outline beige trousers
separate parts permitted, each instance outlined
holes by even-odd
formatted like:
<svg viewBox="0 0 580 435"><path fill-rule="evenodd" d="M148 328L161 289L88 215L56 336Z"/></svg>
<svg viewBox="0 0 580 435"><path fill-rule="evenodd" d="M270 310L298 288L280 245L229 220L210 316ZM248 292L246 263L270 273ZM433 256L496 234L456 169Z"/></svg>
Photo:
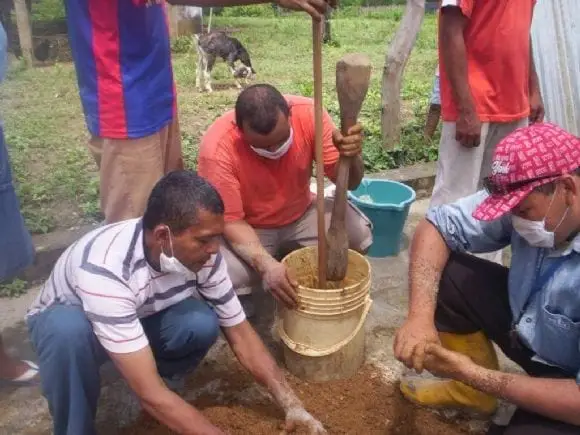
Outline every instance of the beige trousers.
<svg viewBox="0 0 580 435"><path fill-rule="evenodd" d="M317 233L317 222L316 205L314 201L311 206L302 217L295 222L279 228L271 229L255 229L264 248L274 257L278 257L298 248L316 245L318 240ZM233 251L230 245L224 242L221 251L228 267L228 271L235 290L238 295L250 294L254 288L261 286L261 278L248 264ZM372 225L369 219L357 208L349 202L346 214L346 224L350 248L360 252L366 252L372 243ZM326 228L329 228L333 203L332 199L325 199L325 212Z"/></svg>
<svg viewBox="0 0 580 435"><path fill-rule="evenodd" d="M482 188L483 179L491 173L491 166L494 152L497 145L501 140L517 128L528 126L528 119L526 118L514 122L506 123L486 123L482 124L480 145L475 148L465 148L459 142L455 140L456 126L454 122L443 122L442 129L436 178L431 199L430 206L434 206L453 202L461 198L475 193ZM478 254L479 257L502 264L502 250L488 254Z"/></svg>
<svg viewBox="0 0 580 435"><path fill-rule="evenodd" d="M146 208L147 202L152 189L158 180L165 174L173 170L183 169L179 124L177 118L153 135L137 139L113 139L97 137L91 137L89 144L89 148L98 166L100 175L100 193L101 209L105 216L106 223L111 223L142 216Z"/></svg>

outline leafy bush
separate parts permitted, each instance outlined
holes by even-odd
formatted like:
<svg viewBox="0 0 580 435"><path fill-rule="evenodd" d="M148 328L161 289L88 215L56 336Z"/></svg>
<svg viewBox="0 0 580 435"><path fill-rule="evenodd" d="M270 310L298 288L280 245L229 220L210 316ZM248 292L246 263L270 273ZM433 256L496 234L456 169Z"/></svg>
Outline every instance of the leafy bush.
<svg viewBox="0 0 580 435"><path fill-rule="evenodd" d="M187 53L193 49L193 38L186 36L183 36L176 38L171 41L171 48L172 52L177 53Z"/></svg>
<svg viewBox="0 0 580 435"><path fill-rule="evenodd" d="M220 16L225 17L258 17L271 18L276 16L275 6L272 4L261 4L257 5L250 5L231 7L226 7L221 10Z"/></svg>
<svg viewBox="0 0 580 435"><path fill-rule="evenodd" d="M26 293L30 285L27 282L20 279L15 279L9 282L0 282L0 298L11 298L20 296Z"/></svg>
<svg viewBox="0 0 580 435"><path fill-rule="evenodd" d="M64 0L40 0L38 1L33 1L32 6L32 15L31 19L34 21L55 21L64 19L66 14L65 11Z"/></svg>

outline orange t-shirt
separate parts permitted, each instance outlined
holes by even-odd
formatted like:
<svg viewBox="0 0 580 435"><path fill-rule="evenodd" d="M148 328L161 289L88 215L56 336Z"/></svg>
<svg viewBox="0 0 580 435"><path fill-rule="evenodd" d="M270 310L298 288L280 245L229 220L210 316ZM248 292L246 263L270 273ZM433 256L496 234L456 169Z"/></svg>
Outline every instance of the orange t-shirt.
<svg viewBox="0 0 580 435"><path fill-rule="evenodd" d="M441 7L454 6L460 7L463 14L469 20L464 32L464 37L467 51L468 79L479 117L482 122L510 122L529 116L530 33L535 0L444 0ZM456 121L457 111L441 53L442 40L439 41L440 78L442 117L444 121Z"/></svg>
<svg viewBox="0 0 580 435"><path fill-rule="evenodd" d="M312 203L310 183L315 155L314 103L312 99L298 96L285 95L290 107L290 123L294 132L294 139L287 153L279 159L275 160L264 158L255 153L243 139L240 131L235 124L235 114L233 110L221 116L210 126L201 141L198 160L198 173L214 185L219 192L225 204L225 218L226 222L244 219L248 223L257 228L273 228L292 223L301 217ZM324 140L324 170L327 177L334 179L335 168L339 158L339 154L332 141L332 134L335 127L330 115L324 110Z"/></svg>

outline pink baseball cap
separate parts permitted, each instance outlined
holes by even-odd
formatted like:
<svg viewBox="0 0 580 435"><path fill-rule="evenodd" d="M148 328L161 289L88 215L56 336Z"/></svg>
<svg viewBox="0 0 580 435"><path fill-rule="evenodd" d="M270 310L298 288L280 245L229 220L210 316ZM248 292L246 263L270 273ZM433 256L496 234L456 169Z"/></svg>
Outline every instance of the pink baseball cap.
<svg viewBox="0 0 580 435"><path fill-rule="evenodd" d="M509 212L537 187L552 182L564 174L573 172L580 167L580 139L551 123L539 123L515 130L498 143L494 153L491 175L484 180L484 186L490 195L477 207L473 214L474 218L483 221L489 221L497 219Z"/></svg>

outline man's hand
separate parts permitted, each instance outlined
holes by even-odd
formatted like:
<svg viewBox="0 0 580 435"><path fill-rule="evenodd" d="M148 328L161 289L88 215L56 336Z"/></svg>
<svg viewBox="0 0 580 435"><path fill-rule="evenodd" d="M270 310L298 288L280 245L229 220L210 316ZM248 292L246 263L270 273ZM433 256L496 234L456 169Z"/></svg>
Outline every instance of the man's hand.
<svg viewBox="0 0 580 435"><path fill-rule="evenodd" d="M363 129L360 124L356 124L350 128L347 135L343 136L340 130L333 130L333 143L338 150L341 156L350 157L354 157L360 155L362 151L363 133L362 135Z"/></svg>
<svg viewBox="0 0 580 435"><path fill-rule="evenodd" d="M297 430L303 434L305 429L312 435L326 434L322 424L306 411L302 403L288 384L283 374L257 334L248 321L244 320L243 322L235 326L222 329L226 338L239 361L252 375L259 384L267 388L276 402L286 415L284 433L290 433Z"/></svg>
<svg viewBox="0 0 580 435"><path fill-rule="evenodd" d="M202 414L176 394L169 390L158 374L155 360L151 348L148 346L140 350L129 353L116 353L108 352L111 359L130 387L136 394L145 410L155 418L174 432L186 435L198 434L223 435L222 431L214 425Z"/></svg>
<svg viewBox="0 0 580 435"><path fill-rule="evenodd" d="M295 290L298 284L290 272L285 265L277 261L270 261L265 267L262 274L262 278L267 288L270 289L275 298L279 301L283 303L289 308L297 308L298 300Z"/></svg>
<svg viewBox="0 0 580 435"><path fill-rule="evenodd" d="M428 371L437 376L444 378L448 378L464 382L469 380L472 373L480 367L471 360L468 356L446 349L438 344L432 343L428 343L425 348L425 361L424 366Z"/></svg>
<svg viewBox="0 0 580 435"><path fill-rule="evenodd" d="M315 435L323 435L327 433L322 424L317 420L303 408L291 408L286 415L286 421L284 433L292 433L297 430L306 429L308 434Z"/></svg>
<svg viewBox="0 0 580 435"><path fill-rule="evenodd" d="M530 111L529 120L530 124L539 123L543 122L545 113L543 101L539 89L531 90L529 99L530 103Z"/></svg>
<svg viewBox="0 0 580 435"><path fill-rule="evenodd" d="M302 10L310 14L313 18L317 20L321 20L324 16L326 10L329 5L334 8L337 2L336 0L331 0L327 1L323 0L275 0L275 3L284 8L294 10Z"/></svg>
<svg viewBox="0 0 580 435"><path fill-rule="evenodd" d="M470 110L460 111L456 123L456 140L463 146L467 148L471 148L479 146L480 142L481 128L481 123L474 109L468 109Z"/></svg>
<svg viewBox="0 0 580 435"><path fill-rule="evenodd" d="M419 374L423 370L426 351L427 346L431 344L440 344L439 336L432 320L415 319L409 318L397 332L394 342L394 354L396 359L404 363L406 367L415 369Z"/></svg>

